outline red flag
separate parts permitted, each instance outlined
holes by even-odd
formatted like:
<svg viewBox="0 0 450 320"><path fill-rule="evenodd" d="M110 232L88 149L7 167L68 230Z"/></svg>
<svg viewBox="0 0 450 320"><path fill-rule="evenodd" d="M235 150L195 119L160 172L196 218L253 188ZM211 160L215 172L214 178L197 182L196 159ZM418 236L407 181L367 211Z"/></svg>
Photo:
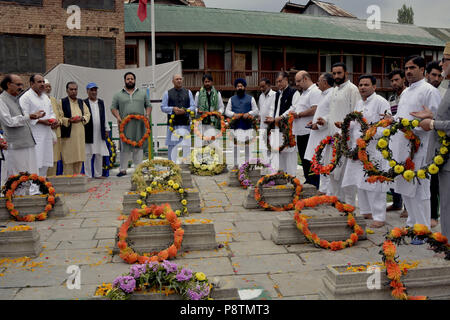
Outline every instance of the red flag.
<svg viewBox="0 0 450 320"><path fill-rule="evenodd" d="M147 15L147 0L139 0L138 12L137 14L139 18L141 21L142 22L146 19Z"/></svg>

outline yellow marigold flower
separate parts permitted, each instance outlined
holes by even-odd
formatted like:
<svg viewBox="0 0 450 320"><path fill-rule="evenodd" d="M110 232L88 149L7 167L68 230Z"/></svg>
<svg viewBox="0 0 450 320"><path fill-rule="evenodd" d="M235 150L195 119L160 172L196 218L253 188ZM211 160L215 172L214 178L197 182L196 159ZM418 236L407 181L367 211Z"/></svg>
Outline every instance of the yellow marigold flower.
<svg viewBox="0 0 450 320"><path fill-rule="evenodd" d="M151 192L152 190L152 188L151 187L147 187L146 190L147 192Z"/></svg>
<svg viewBox="0 0 450 320"><path fill-rule="evenodd" d="M188 200L184 199L181 201L182 205L186 206L187 205L187 201Z"/></svg>
<svg viewBox="0 0 450 320"><path fill-rule="evenodd" d="M446 135L446 133L444 131L440 130L437 131L439 137L445 137Z"/></svg>
<svg viewBox="0 0 450 320"><path fill-rule="evenodd" d="M394 168L395 173L400 174L404 172L404 167L401 165L396 165Z"/></svg>
<svg viewBox="0 0 450 320"><path fill-rule="evenodd" d="M172 124L173 122L173 120L171 118L169 121L169 124Z"/></svg>
<svg viewBox="0 0 450 320"><path fill-rule="evenodd" d="M172 188L176 190L180 187L178 183L174 183L172 187L174 187Z"/></svg>
<svg viewBox="0 0 450 320"><path fill-rule="evenodd" d="M442 165L444 162L444 160L442 156L439 155L434 158L434 162L438 165Z"/></svg>
<svg viewBox="0 0 450 320"><path fill-rule="evenodd" d="M431 174L437 174L439 172L439 168L434 164L431 164L428 168L428 172Z"/></svg>
<svg viewBox="0 0 450 320"><path fill-rule="evenodd" d="M180 210L176 210L175 213L178 217L179 216L181 215L181 211Z"/></svg>
<svg viewBox="0 0 450 320"><path fill-rule="evenodd" d="M162 214L160 215L161 219L165 219L166 218L165 214Z"/></svg>
<svg viewBox="0 0 450 320"><path fill-rule="evenodd" d="M142 205L142 200L138 199L136 202L137 204Z"/></svg>
<svg viewBox="0 0 450 320"><path fill-rule="evenodd" d="M429 233L431 233L430 232L427 226L420 224L415 224L413 228L415 234L418 235L425 235Z"/></svg>
<svg viewBox="0 0 450 320"><path fill-rule="evenodd" d="M386 137L388 137L392 134L391 133L390 129L386 129L383 131L383 135Z"/></svg>
<svg viewBox="0 0 450 320"><path fill-rule="evenodd" d="M403 173L403 177L408 181L412 180L415 176L415 175L414 171L410 170L408 170Z"/></svg>
<svg viewBox="0 0 450 320"><path fill-rule="evenodd" d="M152 185L155 186L157 185L157 182L156 181L152 181Z"/></svg>
<svg viewBox="0 0 450 320"><path fill-rule="evenodd" d="M207 170L207 165L203 164L201 166L202 171L203 170Z"/></svg>
<svg viewBox="0 0 450 320"><path fill-rule="evenodd" d="M383 156L386 160L388 158L390 154L387 150L383 150L382 153Z"/></svg>
<svg viewBox="0 0 450 320"><path fill-rule="evenodd" d="M173 180L169 180L168 183L169 186L171 186L175 183L174 182Z"/></svg>
<svg viewBox="0 0 450 320"><path fill-rule="evenodd" d="M440 153L444 155L448 153L448 148L446 147L441 147L440 149Z"/></svg>
<svg viewBox="0 0 450 320"><path fill-rule="evenodd" d="M395 167L397 164L398 163L394 160L391 160L389 163L390 167Z"/></svg>
<svg viewBox="0 0 450 320"><path fill-rule="evenodd" d="M174 119L175 117L175 115L171 115L171 119Z"/></svg>
<svg viewBox="0 0 450 320"><path fill-rule="evenodd" d="M418 169L417 176L417 177L421 179L425 179L426 177L426 171L422 169L420 169L419 171Z"/></svg>
<svg viewBox="0 0 450 320"><path fill-rule="evenodd" d="M446 147L450 146L450 142L446 141L448 140L443 140L443 142L442 142L445 147L446 145Z"/></svg>
<svg viewBox="0 0 450 320"><path fill-rule="evenodd" d="M180 194L184 193L184 189L180 188L179 191Z"/></svg>
<svg viewBox="0 0 450 320"><path fill-rule="evenodd" d="M172 132L175 130L173 129L175 128L171 127L168 129Z"/></svg>
<svg viewBox="0 0 450 320"><path fill-rule="evenodd" d="M380 139L378 142L378 144L377 144L379 148L383 149L387 147L388 146L388 142L384 139Z"/></svg>
<svg viewBox="0 0 450 320"><path fill-rule="evenodd" d="M409 119L405 118L404 117L401 121L402 125L406 127L410 125L410 123Z"/></svg>
<svg viewBox="0 0 450 320"><path fill-rule="evenodd" d="M143 209L147 208L147 204L146 206L145 204L141 206L141 209Z"/></svg>
<svg viewBox="0 0 450 320"><path fill-rule="evenodd" d="M205 274L201 272L197 272L195 275L196 279L199 281L204 281L206 280L206 276Z"/></svg>
<svg viewBox="0 0 450 320"><path fill-rule="evenodd" d="M140 195L142 197L146 197L147 196L146 192L141 192Z"/></svg>
<svg viewBox="0 0 450 320"><path fill-rule="evenodd" d="M420 123L416 118L415 121L414 119L411 123L413 127L418 127Z"/></svg>

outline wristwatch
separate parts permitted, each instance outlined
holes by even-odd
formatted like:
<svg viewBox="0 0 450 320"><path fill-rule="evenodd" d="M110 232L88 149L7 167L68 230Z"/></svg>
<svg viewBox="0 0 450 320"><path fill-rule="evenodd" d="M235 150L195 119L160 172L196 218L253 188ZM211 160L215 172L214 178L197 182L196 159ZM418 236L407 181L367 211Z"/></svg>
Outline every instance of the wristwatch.
<svg viewBox="0 0 450 320"><path fill-rule="evenodd" d="M430 129L433 130L434 130L434 121L436 120L431 120L430 125Z"/></svg>

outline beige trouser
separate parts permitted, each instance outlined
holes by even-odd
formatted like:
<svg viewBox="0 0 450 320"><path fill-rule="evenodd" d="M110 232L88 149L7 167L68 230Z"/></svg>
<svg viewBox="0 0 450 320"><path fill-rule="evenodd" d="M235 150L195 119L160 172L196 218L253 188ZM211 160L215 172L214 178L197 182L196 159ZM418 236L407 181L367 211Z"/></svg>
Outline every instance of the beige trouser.
<svg viewBox="0 0 450 320"><path fill-rule="evenodd" d="M68 163L63 163L63 174L65 175L69 175L80 174L83 162L81 161L82 162L78 162L67 164Z"/></svg>
<svg viewBox="0 0 450 320"><path fill-rule="evenodd" d="M47 176L56 176L57 166L57 162L54 162L53 165L53 167L49 167L47 171Z"/></svg>

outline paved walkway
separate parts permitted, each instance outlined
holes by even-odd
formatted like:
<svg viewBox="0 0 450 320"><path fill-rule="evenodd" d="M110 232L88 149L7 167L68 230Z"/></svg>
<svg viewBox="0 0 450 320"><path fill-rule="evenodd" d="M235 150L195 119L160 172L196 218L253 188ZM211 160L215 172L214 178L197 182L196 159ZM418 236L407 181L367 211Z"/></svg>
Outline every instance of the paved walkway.
<svg viewBox="0 0 450 320"><path fill-rule="evenodd" d="M317 299L326 266L334 264L354 264L380 261L379 246L387 230L405 225L405 219L399 218L400 212L387 213L387 226L368 235L368 240L360 242L354 247L337 252L331 252L315 248L311 244L293 245L276 245L271 241L272 221L276 215L293 214L289 212L278 213L259 210L248 210L241 207L247 191L240 188L231 188L226 185L227 173L213 177L192 176L201 196L202 213L190 215L195 218L213 219L218 243L225 245L215 250L182 253L173 261L195 271L202 271L210 278L218 277L222 287L232 287L264 290L263 297L270 299ZM89 182L89 192L81 194L67 194L63 196L70 212L66 217L59 219L50 217L47 221L29 223L39 231L44 250L37 258L19 262L3 261L0 265L0 299L89 299L94 293L96 286L104 282L112 282L114 278L128 271L130 266L121 261L120 256L112 254L116 232L122 221L117 219L121 214L123 194L130 190L130 175L118 179L112 171L112 177L105 180L93 180ZM418 246L409 245L399 247L400 258L413 261L434 260L432 251L426 249L426 245ZM81 270L81 290L68 290L66 280L69 275L66 271L69 265L78 265ZM21 224L10 221L7 226ZM433 231L441 231L438 225Z"/></svg>

